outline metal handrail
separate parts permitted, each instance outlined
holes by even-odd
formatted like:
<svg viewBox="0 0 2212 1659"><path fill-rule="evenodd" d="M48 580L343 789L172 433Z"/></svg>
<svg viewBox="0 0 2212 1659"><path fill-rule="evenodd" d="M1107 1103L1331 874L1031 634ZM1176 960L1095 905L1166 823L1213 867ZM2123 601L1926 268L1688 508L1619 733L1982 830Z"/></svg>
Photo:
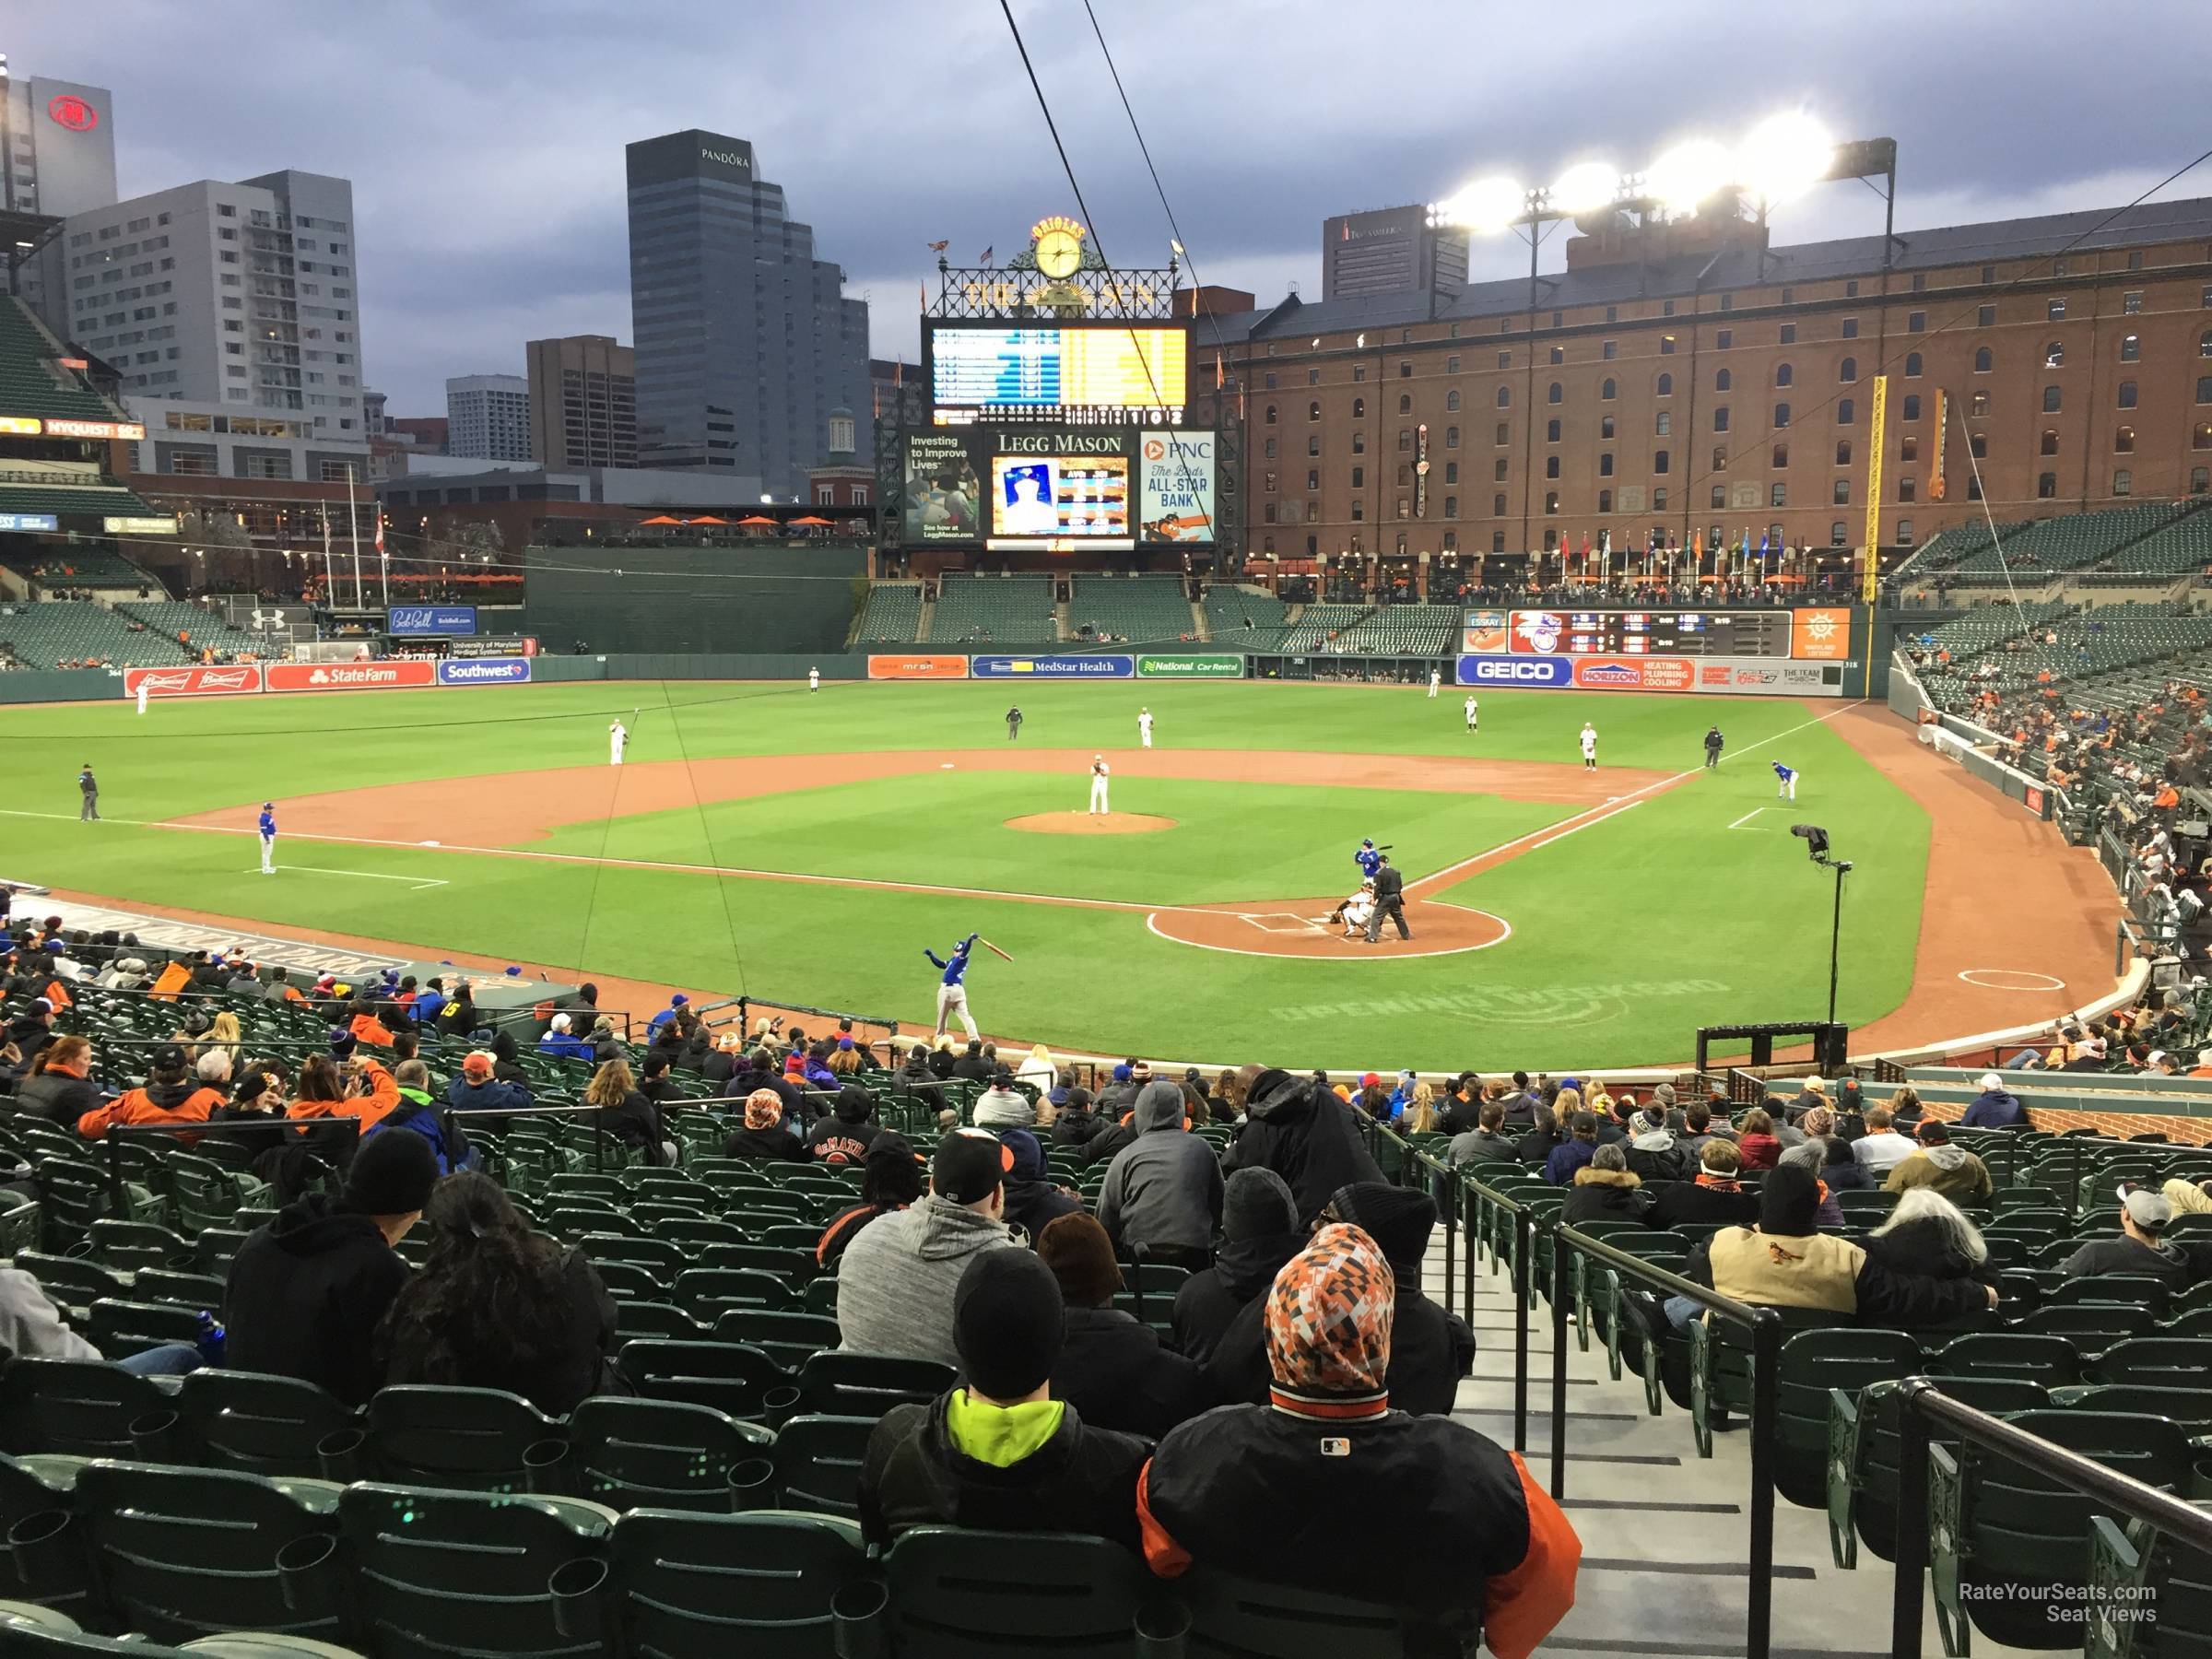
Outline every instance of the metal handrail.
<svg viewBox="0 0 2212 1659"><path fill-rule="evenodd" d="M1929 1563L1929 1521L1925 1498L1929 1478L1930 1445L1935 1429L2009 1460L2103 1505L2128 1521L2138 1521L2201 1553L2212 1556L2212 1516L2184 1500L1949 1397L1929 1378L1905 1379L1899 1390L1900 1430L1891 1647L1892 1659L1918 1659L1923 1650L1924 1580Z"/></svg>
<svg viewBox="0 0 2212 1659"><path fill-rule="evenodd" d="M1743 1303L1563 1224L1552 1229L1552 1375L1550 1494L1563 1499L1567 1409L1567 1305L1563 1293L1571 1255L1578 1250L1621 1274L1658 1290L1692 1300L1708 1313L1749 1330L1752 1346L1752 1395L1749 1430L1750 1477L1746 1659L1768 1659L1771 1643L1774 1512L1774 1465L1778 1429L1777 1370L1783 1323L1774 1309Z"/></svg>
<svg viewBox="0 0 2212 1659"><path fill-rule="evenodd" d="M1512 1223L1514 1237L1510 1279L1515 1312L1514 1364L1513 1451L1526 1452L1529 1380L1529 1279L1535 1246L1535 1213L1532 1208L1475 1176L1454 1170L1454 1181L1468 1193L1505 1212ZM1475 1241L1470 1234L1465 1255L1465 1296L1470 1318L1473 1310Z"/></svg>

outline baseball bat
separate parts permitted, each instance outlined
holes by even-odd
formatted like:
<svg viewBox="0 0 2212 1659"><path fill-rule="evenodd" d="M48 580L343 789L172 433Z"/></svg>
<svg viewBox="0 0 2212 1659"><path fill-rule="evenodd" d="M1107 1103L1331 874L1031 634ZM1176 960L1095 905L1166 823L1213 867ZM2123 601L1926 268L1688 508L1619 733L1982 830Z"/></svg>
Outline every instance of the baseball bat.
<svg viewBox="0 0 2212 1659"><path fill-rule="evenodd" d="M999 957L1010 962L1015 959L1009 954L986 938L982 938L979 936L979 941Z"/></svg>

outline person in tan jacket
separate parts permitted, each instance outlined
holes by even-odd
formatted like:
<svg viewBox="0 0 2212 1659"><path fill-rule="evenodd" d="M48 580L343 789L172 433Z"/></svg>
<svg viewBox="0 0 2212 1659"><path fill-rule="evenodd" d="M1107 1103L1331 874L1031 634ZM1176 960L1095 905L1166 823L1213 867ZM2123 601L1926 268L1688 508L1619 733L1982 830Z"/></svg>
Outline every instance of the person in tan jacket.
<svg viewBox="0 0 2212 1659"><path fill-rule="evenodd" d="M1994 1182L1985 1163L1975 1153L1951 1142L1947 1124L1930 1118L1919 1126L1920 1147L1894 1165L1883 1184L1883 1190L1898 1194L1915 1187L1928 1187L1963 1207L1983 1204L1991 1197Z"/></svg>

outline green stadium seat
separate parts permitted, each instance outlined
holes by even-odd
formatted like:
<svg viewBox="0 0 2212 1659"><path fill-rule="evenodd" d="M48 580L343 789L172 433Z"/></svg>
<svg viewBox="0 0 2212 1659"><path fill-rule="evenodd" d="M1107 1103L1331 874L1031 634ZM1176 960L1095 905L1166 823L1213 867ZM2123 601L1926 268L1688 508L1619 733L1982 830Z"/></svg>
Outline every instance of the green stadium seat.
<svg viewBox="0 0 2212 1659"><path fill-rule="evenodd" d="M820 1350L806 1360L797 1373L804 1408L813 1413L877 1419L895 1405L929 1403L951 1388L958 1380L953 1367L921 1358Z"/></svg>
<svg viewBox="0 0 2212 1659"><path fill-rule="evenodd" d="M857 1483L869 1439L877 1424L877 1418L802 1414L784 1419L776 1431L774 1449L775 1477L779 1508L834 1515L858 1523Z"/></svg>
<svg viewBox="0 0 2212 1659"><path fill-rule="evenodd" d="M33 1467L13 1456L0 1455L0 1535L8 1539L9 1548L0 1552L0 1600L50 1608L74 1618L84 1617L91 1604L92 1576L83 1534L73 1512L71 1492L51 1483Z"/></svg>
<svg viewBox="0 0 2212 1659"><path fill-rule="evenodd" d="M565 1490L568 1445L560 1426L517 1394L488 1389L408 1384L381 1388L367 1406L362 1454L376 1477L392 1483L497 1493L543 1492Z"/></svg>
<svg viewBox="0 0 2212 1659"><path fill-rule="evenodd" d="M708 1406L743 1421L776 1421L797 1407L801 1396L792 1379L764 1350L746 1344L638 1339L623 1344L617 1359L623 1376L639 1394L648 1398L684 1401Z"/></svg>
<svg viewBox="0 0 2212 1659"><path fill-rule="evenodd" d="M606 1552L614 1518L612 1512L582 1501L355 1483L339 1499L338 1516L349 1559L357 1630L363 1648L374 1655L531 1656L535 1659L598 1659L612 1649L613 1607Z"/></svg>
<svg viewBox="0 0 2212 1659"><path fill-rule="evenodd" d="M179 1439L191 1461L203 1465L277 1478L294 1477L345 1480L357 1477L359 1415L312 1383L299 1379L204 1367L182 1379L174 1400L180 1419Z"/></svg>
<svg viewBox="0 0 2212 1659"><path fill-rule="evenodd" d="M624 1514L611 1531L611 1556L624 1653L660 1659L717 1659L738 1653L748 1659L847 1659L884 1652L885 1590L870 1567L857 1527L825 1516L764 1512L708 1516L649 1508Z"/></svg>
<svg viewBox="0 0 2212 1659"><path fill-rule="evenodd" d="M1477 1652L1477 1619L1453 1626L1445 1638L1434 1631L1423 1632L1434 1645L1408 1646L1406 1617L1396 1608L1284 1584L1265 1583L1198 1566L1175 1582L1174 1594L1189 1617L1188 1652L1205 1654L1233 1654L1241 1659L1397 1659L1410 1652Z"/></svg>
<svg viewBox="0 0 2212 1659"><path fill-rule="evenodd" d="M0 1369L0 1449L17 1455L45 1454L166 1462L175 1455L177 1416L172 1400L153 1382L105 1363L16 1357Z"/></svg>
<svg viewBox="0 0 2212 1659"><path fill-rule="evenodd" d="M751 1505L773 1488L775 1435L759 1425L737 1421L710 1407L680 1402L601 1395L582 1403L571 1415L568 1428L572 1478L582 1496L619 1510L652 1507L724 1513Z"/></svg>
<svg viewBox="0 0 2212 1659"><path fill-rule="evenodd" d="M287 1492L259 1476L105 1461L88 1465L77 1473L76 1510L87 1535L104 1606L128 1630L177 1644L222 1631L259 1630L329 1641L341 1640L342 1568L338 1558L333 1493Z"/></svg>
<svg viewBox="0 0 2212 1659"><path fill-rule="evenodd" d="M1839 1388L1830 1394L1827 1504L1832 1557L1840 1569L1853 1569L1861 1541L1879 1560L1894 1560L1899 1495L1900 1390L1895 1381L1868 1384L1855 1396ZM1944 1393L1960 1403L1996 1416L2043 1408L2049 1401L2042 1384L2018 1376L1959 1376L1942 1380Z"/></svg>
<svg viewBox="0 0 2212 1659"><path fill-rule="evenodd" d="M1126 1549L1098 1538L922 1526L900 1535L884 1559L890 1590L893 1650L904 1659L977 1659L981 1655L1030 1656L1044 1653L1127 1653L1157 1594L1150 1577Z"/></svg>

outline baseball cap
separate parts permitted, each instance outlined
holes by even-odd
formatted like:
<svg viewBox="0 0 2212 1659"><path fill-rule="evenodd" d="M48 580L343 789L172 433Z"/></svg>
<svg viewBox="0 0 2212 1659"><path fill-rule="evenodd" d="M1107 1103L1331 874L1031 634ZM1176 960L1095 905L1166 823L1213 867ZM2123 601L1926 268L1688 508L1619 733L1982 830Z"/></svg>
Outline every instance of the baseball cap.
<svg viewBox="0 0 2212 1659"><path fill-rule="evenodd" d="M1000 1187L1013 1162L1013 1151L987 1130L962 1127L947 1135L938 1145L932 1161L932 1184L936 1194L962 1206L981 1202Z"/></svg>
<svg viewBox="0 0 2212 1659"><path fill-rule="evenodd" d="M183 1070L188 1064L183 1049L176 1044L165 1044L154 1050L149 1057L149 1066L156 1070Z"/></svg>
<svg viewBox="0 0 2212 1659"><path fill-rule="evenodd" d="M2149 1231L2161 1230L2171 1221L2173 1215L2172 1206L2160 1193L2148 1187L2124 1182L2117 1189L2125 1213L2138 1227Z"/></svg>
<svg viewBox="0 0 2212 1659"><path fill-rule="evenodd" d="M490 1077L494 1068L494 1056L483 1051L473 1051L463 1061L462 1070L465 1076L478 1080Z"/></svg>
<svg viewBox="0 0 2212 1659"><path fill-rule="evenodd" d="M1994 1091L2003 1088L2003 1079L2000 1074L1993 1071L1984 1073L1979 1080L1980 1088L1984 1091Z"/></svg>

